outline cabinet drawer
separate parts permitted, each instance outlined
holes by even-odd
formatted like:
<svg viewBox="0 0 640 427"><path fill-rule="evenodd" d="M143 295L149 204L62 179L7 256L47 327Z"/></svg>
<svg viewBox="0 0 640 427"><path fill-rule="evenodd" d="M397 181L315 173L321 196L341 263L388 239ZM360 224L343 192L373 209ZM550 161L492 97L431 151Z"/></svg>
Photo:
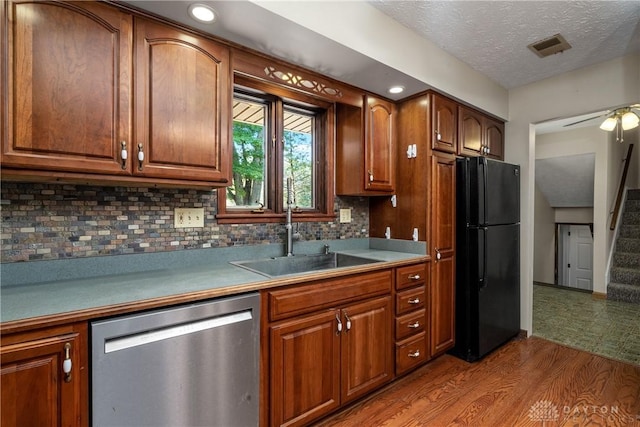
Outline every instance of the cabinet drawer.
<svg viewBox="0 0 640 427"><path fill-rule="evenodd" d="M280 290L268 291L268 307L270 320L274 321L289 317L343 304L351 300L358 300L378 295L390 294L392 285L392 270L386 270L356 275L352 275L330 280L317 281Z"/></svg>
<svg viewBox="0 0 640 427"><path fill-rule="evenodd" d="M400 315L416 309L420 309L425 308L426 298L425 285L399 292L396 295L396 315Z"/></svg>
<svg viewBox="0 0 640 427"><path fill-rule="evenodd" d="M426 265L422 263L421 264L413 265L402 267L396 269L396 289L398 290L403 289L414 286L418 284L425 283L427 278L426 269Z"/></svg>
<svg viewBox="0 0 640 427"><path fill-rule="evenodd" d="M396 318L395 325L395 335L397 342L410 336L425 331L425 326L426 318L424 309L418 311L409 313L409 314Z"/></svg>
<svg viewBox="0 0 640 427"><path fill-rule="evenodd" d="M421 333L416 337L405 342L396 345L396 374L399 375L423 363L427 360L426 342L425 333Z"/></svg>

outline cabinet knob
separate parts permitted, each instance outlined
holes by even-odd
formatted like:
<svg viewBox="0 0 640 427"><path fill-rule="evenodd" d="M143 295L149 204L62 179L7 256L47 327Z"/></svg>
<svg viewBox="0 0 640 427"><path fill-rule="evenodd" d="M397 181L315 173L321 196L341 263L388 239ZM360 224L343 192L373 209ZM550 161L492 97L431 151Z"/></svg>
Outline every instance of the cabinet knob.
<svg viewBox="0 0 640 427"><path fill-rule="evenodd" d="M419 350L415 350L417 351L408 354L408 356L412 358L416 358L420 356L420 352Z"/></svg>

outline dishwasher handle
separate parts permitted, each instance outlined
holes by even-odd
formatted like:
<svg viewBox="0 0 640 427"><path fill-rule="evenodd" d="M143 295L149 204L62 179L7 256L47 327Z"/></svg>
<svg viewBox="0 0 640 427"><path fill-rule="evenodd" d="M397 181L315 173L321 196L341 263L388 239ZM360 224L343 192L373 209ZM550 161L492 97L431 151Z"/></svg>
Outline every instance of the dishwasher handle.
<svg viewBox="0 0 640 427"><path fill-rule="evenodd" d="M186 323L168 326L160 329L111 338L105 340L105 353L110 353L164 340L224 326L249 320L253 317L251 310L245 310L239 312L195 321Z"/></svg>

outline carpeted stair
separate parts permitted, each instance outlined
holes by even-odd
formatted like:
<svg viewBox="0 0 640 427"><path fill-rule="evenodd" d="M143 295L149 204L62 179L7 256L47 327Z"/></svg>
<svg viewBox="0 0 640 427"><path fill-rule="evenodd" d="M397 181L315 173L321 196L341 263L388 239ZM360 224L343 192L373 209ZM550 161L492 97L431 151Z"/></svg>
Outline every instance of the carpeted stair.
<svg viewBox="0 0 640 427"><path fill-rule="evenodd" d="M640 190L628 190L624 211L621 218L620 230L616 244L613 263L610 274L610 281L607 291L607 299L629 302L640 304Z"/></svg>

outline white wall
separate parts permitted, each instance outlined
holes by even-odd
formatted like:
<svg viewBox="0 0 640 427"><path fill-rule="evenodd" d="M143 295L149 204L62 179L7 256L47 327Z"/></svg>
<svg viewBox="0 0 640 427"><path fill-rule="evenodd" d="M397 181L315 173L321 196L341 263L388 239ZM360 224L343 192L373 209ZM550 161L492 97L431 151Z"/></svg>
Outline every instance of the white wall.
<svg viewBox="0 0 640 427"><path fill-rule="evenodd" d="M601 111L613 106L636 103L640 100L640 54L635 54L598 64L510 90L509 95L509 119L505 131L506 137L505 160L512 163L519 163L521 167L521 327L532 333L534 214L535 139L535 123L563 117L571 117L590 112Z"/></svg>
<svg viewBox="0 0 640 427"><path fill-rule="evenodd" d="M594 213L594 208L555 208L555 223L584 224L593 223ZM537 223L536 228L537 230Z"/></svg>
<svg viewBox="0 0 640 427"><path fill-rule="evenodd" d="M534 260L533 281L553 284L555 280L555 215L554 210L549 204L542 192L535 186L535 227L534 250Z"/></svg>
<svg viewBox="0 0 640 427"><path fill-rule="evenodd" d="M294 1L250 0L255 4L339 43L417 79L440 91L464 101L501 118L508 118L508 91L490 79L401 24L394 20L366 2L354 1Z"/></svg>

